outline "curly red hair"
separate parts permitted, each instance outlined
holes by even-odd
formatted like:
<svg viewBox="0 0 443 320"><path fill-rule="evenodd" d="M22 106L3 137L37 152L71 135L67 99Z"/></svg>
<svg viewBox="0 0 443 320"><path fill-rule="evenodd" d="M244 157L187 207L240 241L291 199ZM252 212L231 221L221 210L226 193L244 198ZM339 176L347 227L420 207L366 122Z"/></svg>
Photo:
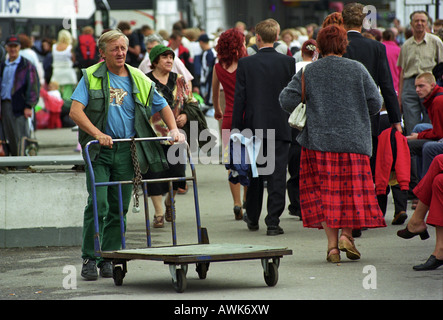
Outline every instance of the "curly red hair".
<svg viewBox="0 0 443 320"><path fill-rule="evenodd" d="M234 61L237 61L241 58L247 56L247 52L245 46L245 37L243 33L234 28L227 30L221 34L217 43L216 49L217 53L217 57L221 65L229 67Z"/></svg>
<svg viewBox="0 0 443 320"><path fill-rule="evenodd" d="M322 26L322 28L324 28L330 25L335 24L342 26L344 25L342 14L338 12L336 12L329 14L324 20Z"/></svg>
<svg viewBox="0 0 443 320"><path fill-rule="evenodd" d="M323 56L330 54L335 54L342 55L346 52L346 48L348 44L347 33L345 29L338 25L334 24L321 29L317 36L317 42L318 48L320 52Z"/></svg>

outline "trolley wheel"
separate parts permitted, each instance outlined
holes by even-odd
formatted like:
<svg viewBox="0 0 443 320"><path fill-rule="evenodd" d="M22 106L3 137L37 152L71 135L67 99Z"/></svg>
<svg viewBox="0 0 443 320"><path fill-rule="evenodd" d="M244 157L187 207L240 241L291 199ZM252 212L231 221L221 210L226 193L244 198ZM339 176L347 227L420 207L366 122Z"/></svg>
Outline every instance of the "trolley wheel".
<svg viewBox="0 0 443 320"><path fill-rule="evenodd" d="M267 273L265 270L264 275L264 277L265 281L268 286L272 287L276 285L278 281L278 267L276 263L270 262L267 267Z"/></svg>
<svg viewBox="0 0 443 320"><path fill-rule="evenodd" d="M125 276L125 274L122 268L123 267L117 266L113 268L113 275L114 283L116 286L120 286L123 284L123 280Z"/></svg>
<svg viewBox="0 0 443 320"><path fill-rule="evenodd" d="M173 278L172 281L172 283L173 287L177 293L182 293L185 291L187 284L187 282L185 272L183 269L176 269L176 277L175 282Z"/></svg>
<svg viewBox="0 0 443 320"><path fill-rule="evenodd" d="M198 274L200 279L206 279L208 270L209 268L209 263L197 263L196 267L196 271Z"/></svg>

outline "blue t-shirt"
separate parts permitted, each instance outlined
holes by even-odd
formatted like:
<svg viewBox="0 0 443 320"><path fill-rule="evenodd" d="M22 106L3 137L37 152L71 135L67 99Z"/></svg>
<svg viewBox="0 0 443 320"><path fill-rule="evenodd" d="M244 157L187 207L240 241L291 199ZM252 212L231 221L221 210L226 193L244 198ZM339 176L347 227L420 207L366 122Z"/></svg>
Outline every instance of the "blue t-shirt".
<svg viewBox="0 0 443 320"><path fill-rule="evenodd" d="M134 126L135 104L132 95L132 83L130 77L122 77L109 72L110 86L110 102L109 106L107 124L104 132L114 139L123 139L132 138L136 134ZM71 98L71 99L79 102L87 108L89 100L88 91L83 77L81 78ZM151 113L153 114L160 111L168 105L166 101L154 88L154 93Z"/></svg>

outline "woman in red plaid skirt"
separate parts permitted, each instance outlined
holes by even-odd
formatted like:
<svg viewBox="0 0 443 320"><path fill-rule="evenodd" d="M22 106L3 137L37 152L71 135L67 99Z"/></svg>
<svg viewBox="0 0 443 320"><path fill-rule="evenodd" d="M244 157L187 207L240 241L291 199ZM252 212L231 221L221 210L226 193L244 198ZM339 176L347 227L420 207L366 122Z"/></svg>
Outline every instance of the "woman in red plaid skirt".
<svg viewBox="0 0 443 320"><path fill-rule="evenodd" d="M385 220L378 205L369 161L372 151L370 116L379 112L382 102L379 92L372 78L364 66L358 62L342 57L347 45L347 33L341 26L332 25L320 30L316 41L323 58L307 66L304 70L307 124L296 139L302 146L300 173L300 200L304 227L324 229L328 240L327 261L340 262L340 251L344 251L349 259L355 260L360 259L360 252L356 249L352 235L352 229L386 227ZM283 109L291 113L301 101L301 82L302 72L300 70L280 95L280 101ZM339 229L343 230L339 236Z"/></svg>

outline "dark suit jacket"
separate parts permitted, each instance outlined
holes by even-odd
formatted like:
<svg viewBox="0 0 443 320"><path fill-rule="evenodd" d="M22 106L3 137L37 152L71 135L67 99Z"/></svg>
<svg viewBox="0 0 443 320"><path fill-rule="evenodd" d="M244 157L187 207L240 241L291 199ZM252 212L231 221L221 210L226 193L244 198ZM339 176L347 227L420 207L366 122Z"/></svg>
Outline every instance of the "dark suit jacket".
<svg viewBox="0 0 443 320"><path fill-rule="evenodd" d="M264 138L267 138L266 133L266 129L275 129L275 136L276 140L291 141L291 129L288 124L288 119L289 115L281 108L279 101L279 96L281 92L291 80L295 72L295 59L277 52L274 48L263 48L256 54L239 60L236 76L236 83L232 122L232 129L237 129L242 130L247 128L252 130L259 129L264 129Z"/></svg>
<svg viewBox="0 0 443 320"><path fill-rule="evenodd" d="M388 113L390 123L392 124L401 122L401 116L397 96L393 84L392 76L390 71L386 53L386 49L384 45L377 41L363 37L359 32L347 32L349 44L347 47L346 52L343 56L361 62L367 69L376 83L376 85L380 87L381 93L385 102L386 109ZM373 136L378 135L379 129L379 113L375 116L371 117L372 133Z"/></svg>

